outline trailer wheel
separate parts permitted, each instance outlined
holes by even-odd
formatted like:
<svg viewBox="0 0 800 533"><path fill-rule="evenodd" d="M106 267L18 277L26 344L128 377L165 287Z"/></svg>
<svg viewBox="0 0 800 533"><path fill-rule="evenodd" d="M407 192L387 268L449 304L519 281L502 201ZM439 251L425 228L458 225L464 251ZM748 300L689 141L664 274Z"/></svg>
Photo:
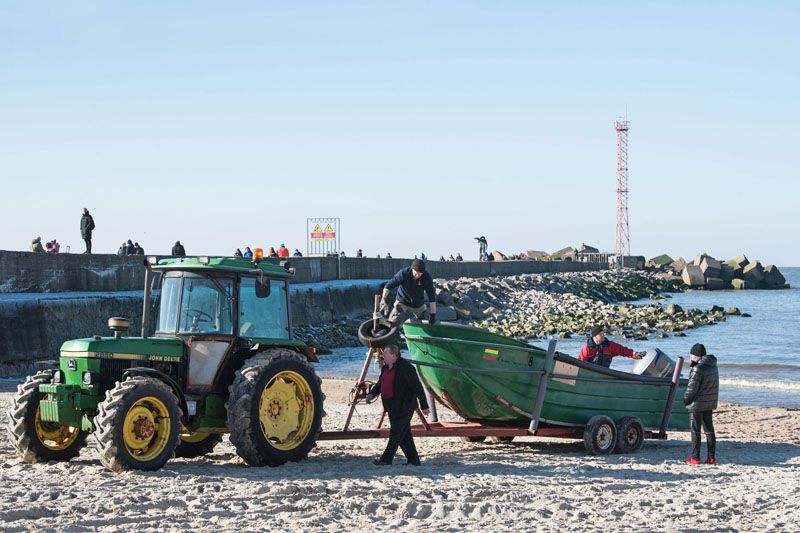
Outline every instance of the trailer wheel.
<svg viewBox="0 0 800 533"><path fill-rule="evenodd" d="M617 440L615 449L619 453L633 453L637 451L642 447L644 439L644 430L641 422L639 418L634 416L624 416L617 423Z"/></svg>
<svg viewBox="0 0 800 533"><path fill-rule="evenodd" d="M514 436L489 436L489 441L493 443L508 443L513 441L514 440Z"/></svg>
<svg viewBox="0 0 800 533"><path fill-rule="evenodd" d="M464 442L477 443L482 442L486 440L486 436L461 436L460 439Z"/></svg>
<svg viewBox="0 0 800 533"><path fill-rule="evenodd" d="M236 374L233 384L229 388L229 399L227 405L227 424L230 431L230 439L240 456L250 466L278 466L287 462L305 459L315 443L321 429L324 396L321 389L321 381L303 355L287 349L270 349L250 358Z"/></svg>
<svg viewBox="0 0 800 533"><path fill-rule="evenodd" d="M612 419L604 415L598 415L591 418L584 429L584 445L587 453L591 455L602 455L610 453L615 447L617 439L617 429Z"/></svg>
<svg viewBox="0 0 800 533"><path fill-rule="evenodd" d="M400 329L397 325L388 326L383 324L378 324L377 330L373 330L374 322L372 318L360 324L358 331L358 337L363 346L378 348L382 348L390 344L395 344L398 342Z"/></svg>
<svg viewBox="0 0 800 533"><path fill-rule="evenodd" d="M87 433L78 428L58 424L41 420L40 403L44 395L39 392L39 385L52 382L53 370L43 370L32 376L28 376L25 382L19 385L8 416L8 429L11 442L25 462L35 463L53 460L58 461L66 461L78 455L81 449L86 443Z"/></svg>
<svg viewBox="0 0 800 533"><path fill-rule="evenodd" d="M222 434L198 432L193 432L185 435L181 435L175 450L175 456L183 458L194 458L206 455L212 452L214 448L222 439Z"/></svg>
<svg viewBox="0 0 800 533"><path fill-rule="evenodd" d="M117 472L128 470L141 470L150 471L160 469L174 455L182 426L181 422L182 412L178 404L178 400L169 386L155 378L134 375L106 392L106 398L98 406L98 413L95 419L95 437L101 462L107 469Z"/></svg>

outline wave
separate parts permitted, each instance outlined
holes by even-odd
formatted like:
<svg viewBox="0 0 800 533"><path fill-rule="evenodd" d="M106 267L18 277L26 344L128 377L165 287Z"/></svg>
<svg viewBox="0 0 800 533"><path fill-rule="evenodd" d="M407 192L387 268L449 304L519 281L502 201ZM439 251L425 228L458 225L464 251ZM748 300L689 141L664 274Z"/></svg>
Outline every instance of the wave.
<svg viewBox="0 0 800 533"><path fill-rule="evenodd" d="M785 391L798 392L800 393L800 382L790 381L755 381L744 379L734 379L720 378L720 386L739 388L744 388L761 389Z"/></svg>
<svg viewBox="0 0 800 533"><path fill-rule="evenodd" d="M727 364L721 364L717 366L722 369L735 369L752 371L753 370L783 370L800 371L800 366L777 364L740 364L731 363Z"/></svg>

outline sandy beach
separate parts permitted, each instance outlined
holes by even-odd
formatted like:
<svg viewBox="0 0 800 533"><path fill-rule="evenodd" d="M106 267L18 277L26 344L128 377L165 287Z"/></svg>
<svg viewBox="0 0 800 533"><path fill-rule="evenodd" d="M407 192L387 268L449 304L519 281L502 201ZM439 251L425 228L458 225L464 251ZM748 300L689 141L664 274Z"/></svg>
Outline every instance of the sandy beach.
<svg viewBox="0 0 800 533"><path fill-rule="evenodd" d="M467 443L455 438L416 439L423 463L421 467L405 466L401 454L391 467L374 467L370 461L382 452L386 440L321 441L306 461L270 468L247 468L226 438L209 456L197 459L172 459L162 471L115 474L104 470L96 456L92 439L77 459L66 463L22 464L4 433L0 442L0 530L5 531L315 531L547 531L580 529L587 531L798 531L800 522L800 412L723 404L715 415L719 466L687 466L682 461L690 454L688 433L671 433L668 441L647 441L639 453L628 455L587 456L580 441L520 437L509 443ZM324 430L342 428L351 381L324 379L323 388L326 394ZM379 414L378 405L359 405L352 427L373 428ZM0 406L4 419L16 384L0 382ZM452 413L439 406L440 419L456 420Z"/></svg>

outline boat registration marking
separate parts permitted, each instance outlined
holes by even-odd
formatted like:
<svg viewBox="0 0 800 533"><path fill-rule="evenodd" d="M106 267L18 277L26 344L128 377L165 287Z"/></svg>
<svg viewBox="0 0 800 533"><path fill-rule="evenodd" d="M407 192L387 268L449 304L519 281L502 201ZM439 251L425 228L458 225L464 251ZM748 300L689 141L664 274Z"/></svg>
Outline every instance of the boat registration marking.
<svg viewBox="0 0 800 533"><path fill-rule="evenodd" d="M579 368L576 366L565 363L566 362L556 361L554 365L553 373L561 375L575 376L578 374ZM565 379L559 378L553 378L553 381L561 382L571 386L575 386L576 380Z"/></svg>
<svg viewBox="0 0 800 533"><path fill-rule="evenodd" d="M484 352L483 359L492 360L492 361L496 361L498 360L499 352L498 350L494 350L486 348Z"/></svg>

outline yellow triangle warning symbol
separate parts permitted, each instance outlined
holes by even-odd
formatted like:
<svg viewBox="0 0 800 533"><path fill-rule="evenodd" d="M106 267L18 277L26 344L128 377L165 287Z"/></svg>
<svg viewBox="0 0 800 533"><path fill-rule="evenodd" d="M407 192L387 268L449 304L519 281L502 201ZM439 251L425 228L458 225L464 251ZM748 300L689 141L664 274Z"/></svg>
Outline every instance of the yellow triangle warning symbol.
<svg viewBox="0 0 800 533"><path fill-rule="evenodd" d="M322 231L320 225L318 224L314 227L313 231L316 232L320 232Z"/></svg>
<svg viewBox="0 0 800 533"><path fill-rule="evenodd" d="M332 232L334 231L330 224L327 224L327 225L324 231L327 232Z"/></svg>

